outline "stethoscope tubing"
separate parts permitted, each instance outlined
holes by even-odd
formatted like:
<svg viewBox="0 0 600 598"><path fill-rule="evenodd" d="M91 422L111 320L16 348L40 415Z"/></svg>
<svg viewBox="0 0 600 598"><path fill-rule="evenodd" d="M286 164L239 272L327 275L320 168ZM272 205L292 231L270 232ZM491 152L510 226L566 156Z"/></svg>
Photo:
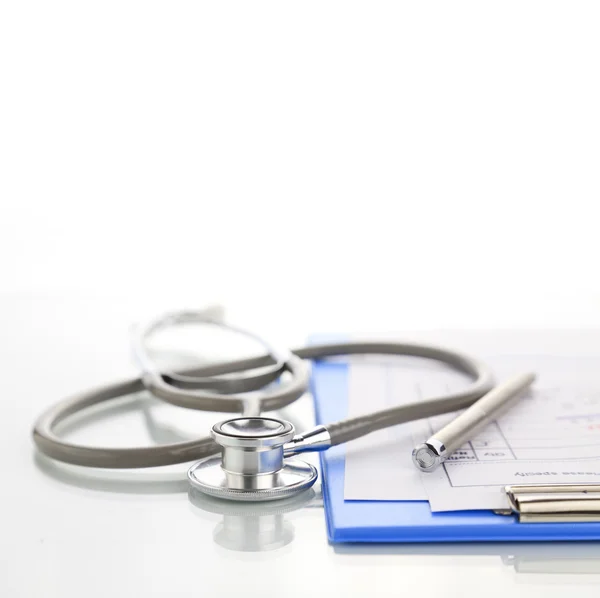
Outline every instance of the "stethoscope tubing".
<svg viewBox="0 0 600 598"><path fill-rule="evenodd" d="M218 447L210 437L167 445L127 448L91 447L69 442L59 437L55 430L58 425L71 416L93 406L147 390L168 403L194 409L223 412L243 412L249 399L241 393L222 394L213 390L202 389L200 396L194 388L194 395L187 394L190 390L168 383L156 383L159 377L146 371L142 376L107 385L75 395L56 404L41 415L34 425L33 440L41 452L56 460L81 466L117 469L144 468L176 464L205 458L218 452ZM292 350L281 369L290 373L290 379L268 389L256 400L260 411L269 411L283 408L296 400L306 392L309 382L309 371L302 359L321 359L329 357L360 354L415 356L441 361L473 378L472 384L462 391L436 398L392 408L326 425L331 437L332 445L340 444L385 427L467 407L493 387L493 376L487 365L459 352L429 345L380 341L352 341L339 343L316 344ZM183 378L203 378L275 365L279 367L277 359L269 355L183 370L177 374Z"/></svg>

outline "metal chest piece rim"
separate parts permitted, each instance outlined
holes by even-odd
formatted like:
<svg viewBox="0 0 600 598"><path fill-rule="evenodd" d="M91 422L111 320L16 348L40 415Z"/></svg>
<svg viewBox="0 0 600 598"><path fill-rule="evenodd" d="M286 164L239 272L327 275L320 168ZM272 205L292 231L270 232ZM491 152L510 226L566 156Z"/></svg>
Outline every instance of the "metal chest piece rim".
<svg viewBox="0 0 600 598"><path fill-rule="evenodd" d="M311 487L317 479L317 469L310 464L298 459L288 458L284 460L284 445L294 437L294 428L291 423L274 418L258 417L237 417L217 423L212 427L211 435L222 448L222 455L210 457L195 464L188 470L188 478L191 485L198 490L213 497L236 501L259 502L287 498Z"/></svg>

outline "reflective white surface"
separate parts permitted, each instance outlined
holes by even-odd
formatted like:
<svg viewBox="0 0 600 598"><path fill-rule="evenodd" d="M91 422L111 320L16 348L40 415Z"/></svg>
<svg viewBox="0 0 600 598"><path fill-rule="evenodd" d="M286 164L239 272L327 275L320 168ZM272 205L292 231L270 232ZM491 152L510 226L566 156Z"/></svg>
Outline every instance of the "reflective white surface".
<svg viewBox="0 0 600 598"><path fill-rule="evenodd" d="M39 302L2 300L0 360L4 385L0 399L2 492L2 541L0 545L0 595L8 597L231 596L339 596L398 595L428 598L475 596L497 597L516 596L559 598L572 591L579 597L597 597L600 584L600 544L472 544L462 545L330 546L327 542L319 491L277 506L225 505L190 494L184 477L188 465L145 471L116 472L82 469L52 462L35 454L30 435L31 425L40 411L65 395L98 383L136 373L130 361L127 334L130 315L126 309L106 304L101 314L86 302ZM161 404L151 399L133 398L81 417L79 428L65 431L80 442L111 442L123 445L203 435L220 414L199 414ZM285 415L300 426L311 421L311 404L307 396Z"/></svg>

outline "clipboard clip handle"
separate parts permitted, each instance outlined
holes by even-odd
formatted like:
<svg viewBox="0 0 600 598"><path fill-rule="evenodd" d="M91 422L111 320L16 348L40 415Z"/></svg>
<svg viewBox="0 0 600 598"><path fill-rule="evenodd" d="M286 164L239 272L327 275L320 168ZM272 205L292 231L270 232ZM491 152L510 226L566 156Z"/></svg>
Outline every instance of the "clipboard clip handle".
<svg viewBox="0 0 600 598"><path fill-rule="evenodd" d="M509 485L504 488L512 513L517 515L520 523L581 522L600 522L600 483L596 484L564 484L542 485Z"/></svg>

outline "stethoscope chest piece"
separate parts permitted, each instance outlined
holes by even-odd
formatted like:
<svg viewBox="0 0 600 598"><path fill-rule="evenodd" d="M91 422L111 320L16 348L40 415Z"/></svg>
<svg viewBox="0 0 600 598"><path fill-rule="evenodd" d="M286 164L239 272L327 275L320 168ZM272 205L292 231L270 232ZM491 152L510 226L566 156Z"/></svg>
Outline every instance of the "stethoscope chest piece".
<svg viewBox="0 0 600 598"><path fill-rule="evenodd" d="M211 431L212 438L222 447L222 455L205 459L192 466L188 472L188 478L193 487L206 494L218 498L258 502L286 498L311 487L317 479L317 471L315 467L301 460L284 458L284 445L294 437L294 427L288 422L272 418L258 417L239 417L215 424Z"/></svg>

